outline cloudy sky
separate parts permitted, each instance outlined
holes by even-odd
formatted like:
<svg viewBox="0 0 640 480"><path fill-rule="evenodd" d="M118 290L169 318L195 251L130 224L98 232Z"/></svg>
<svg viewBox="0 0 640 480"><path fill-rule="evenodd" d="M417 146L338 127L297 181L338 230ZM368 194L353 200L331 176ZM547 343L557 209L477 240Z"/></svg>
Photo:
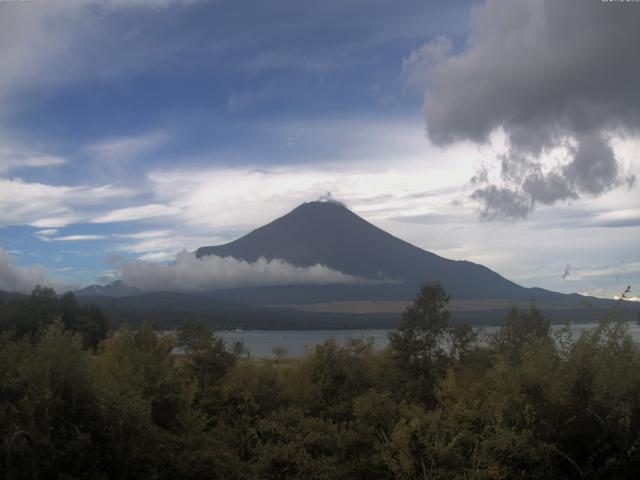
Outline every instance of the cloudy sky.
<svg viewBox="0 0 640 480"><path fill-rule="evenodd" d="M215 0L77 0L0 2L0 289L28 290L35 282L49 282L60 288L108 281L124 262L143 263L153 271L182 251L230 241L305 202L330 194L366 219L397 236L443 256L479 262L524 285L609 296L640 282L640 84L637 46L640 42L640 3L591 0L434 1L416 0Z"/></svg>

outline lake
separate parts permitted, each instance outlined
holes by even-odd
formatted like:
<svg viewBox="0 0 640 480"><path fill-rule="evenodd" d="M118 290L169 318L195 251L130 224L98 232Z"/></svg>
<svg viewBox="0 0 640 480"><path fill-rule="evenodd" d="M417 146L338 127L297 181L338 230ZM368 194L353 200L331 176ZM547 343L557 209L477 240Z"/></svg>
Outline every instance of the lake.
<svg viewBox="0 0 640 480"><path fill-rule="evenodd" d="M316 346L332 338L340 345L344 345L349 339L364 338L374 338L374 348L379 350L384 348L388 343L388 333L392 330L373 329L369 330L316 330L302 331L298 330L280 331L255 330L249 331L216 331L229 345L237 341L242 341L252 357L273 357L273 349L277 347L285 348L288 356L300 356L312 350ZM571 325L571 330L577 338L583 331L596 327L596 323ZM635 342L640 343L640 325L628 323L628 328ZM499 327L485 327L476 329L482 335L489 335L495 333ZM553 325L552 329L554 332L563 327L562 325Z"/></svg>

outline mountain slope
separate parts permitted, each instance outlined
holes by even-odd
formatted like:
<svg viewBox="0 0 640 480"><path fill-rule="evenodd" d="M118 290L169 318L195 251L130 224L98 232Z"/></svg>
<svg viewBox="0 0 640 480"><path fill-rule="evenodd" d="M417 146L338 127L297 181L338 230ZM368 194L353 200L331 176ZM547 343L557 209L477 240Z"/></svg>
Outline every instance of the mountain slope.
<svg viewBox="0 0 640 480"><path fill-rule="evenodd" d="M291 212L233 242L219 246L202 247L195 252L198 257L210 255L229 256L252 262L260 257L279 258L298 266L310 266L319 263L348 274L366 278L398 280L397 284L376 285L271 287L267 289L238 289L227 292L228 298L243 298L247 302L259 297L273 298L274 303L282 303L291 291L291 296L302 302L354 299L412 299L420 284L429 281L439 281L453 297L458 299L487 298L526 299L560 296L546 290L524 288L483 266L471 262L450 260L421 249L395 237L371 224L339 204L328 202L310 202L299 206Z"/></svg>

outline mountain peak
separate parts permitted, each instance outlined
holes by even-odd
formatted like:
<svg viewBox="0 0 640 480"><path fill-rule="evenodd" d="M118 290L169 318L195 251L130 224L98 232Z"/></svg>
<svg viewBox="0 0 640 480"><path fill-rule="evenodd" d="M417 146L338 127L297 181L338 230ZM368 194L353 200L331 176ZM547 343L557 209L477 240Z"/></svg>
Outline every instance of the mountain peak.
<svg viewBox="0 0 640 480"><path fill-rule="evenodd" d="M371 277L379 273L368 261L363 262L359 255L352 255L356 251L393 240L404 243L366 221L340 203L332 201L314 201L301 204L287 214L231 243L214 247L202 247L195 252L198 257L207 255L230 256L252 262L261 257L269 259L278 258L298 266L311 266L319 263L354 275Z"/></svg>
<svg viewBox="0 0 640 480"><path fill-rule="evenodd" d="M345 204L334 200L316 200L313 201L302 203L287 214L280 218L284 218L290 216L297 216L301 215L309 217L309 218L318 216L331 215L349 214L357 216L347 208Z"/></svg>
<svg viewBox="0 0 640 480"><path fill-rule="evenodd" d="M330 198L323 198L323 199L311 201L309 202L305 202L296 207L293 211L300 209L335 207L338 207L344 209L349 210L344 203L334 199Z"/></svg>

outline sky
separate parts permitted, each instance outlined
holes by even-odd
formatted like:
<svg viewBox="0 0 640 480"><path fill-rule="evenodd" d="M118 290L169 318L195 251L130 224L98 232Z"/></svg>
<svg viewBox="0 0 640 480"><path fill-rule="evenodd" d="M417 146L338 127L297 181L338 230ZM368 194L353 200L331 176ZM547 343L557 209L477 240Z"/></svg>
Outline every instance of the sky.
<svg viewBox="0 0 640 480"><path fill-rule="evenodd" d="M640 90L640 67L635 46L640 45L640 3L591 0L434 1L418 0L269 0L106 0L0 1L0 289L27 291L39 282L63 289L111 281L133 264L152 272L201 246L227 243L307 202L331 196L367 220L402 239L443 256L481 263L522 285L611 297L640 282Z"/></svg>

